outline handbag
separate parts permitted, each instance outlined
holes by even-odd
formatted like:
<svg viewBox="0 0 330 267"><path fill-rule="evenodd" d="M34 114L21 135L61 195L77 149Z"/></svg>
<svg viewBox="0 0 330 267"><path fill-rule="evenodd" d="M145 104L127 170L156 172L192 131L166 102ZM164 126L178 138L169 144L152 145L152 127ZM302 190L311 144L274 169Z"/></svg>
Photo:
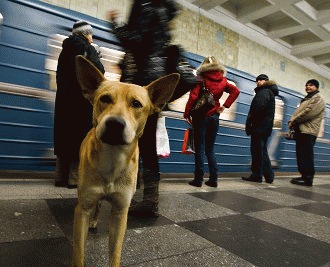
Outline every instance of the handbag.
<svg viewBox="0 0 330 267"><path fill-rule="evenodd" d="M199 96L197 100L190 113L191 113L192 116L201 115L207 114L206 113L206 112L215 107L215 101L212 93L206 88L205 83L203 80L203 85L201 86Z"/></svg>
<svg viewBox="0 0 330 267"><path fill-rule="evenodd" d="M165 123L165 117L163 116L158 118L156 132L156 142L157 154L159 158L168 158L170 155L170 146L169 139Z"/></svg>
<svg viewBox="0 0 330 267"><path fill-rule="evenodd" d="M195 153L194 144L194 132L193 128L190 127L186 129L184 133L184 138L182 146L182 154L189 155Z"/></svg>
<svg viewBox="0 0 330 267"><path fill-rule="evenodd" d="M289 132L285 133L285 139L290 140L296 140L296 134L294 130L290 130Z"/></svg>

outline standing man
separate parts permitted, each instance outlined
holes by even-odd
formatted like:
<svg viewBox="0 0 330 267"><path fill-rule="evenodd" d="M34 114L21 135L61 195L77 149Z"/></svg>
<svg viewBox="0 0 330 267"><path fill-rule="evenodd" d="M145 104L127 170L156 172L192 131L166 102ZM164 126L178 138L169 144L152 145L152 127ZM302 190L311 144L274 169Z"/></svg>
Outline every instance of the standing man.
<svg viewBox="0 0 330 267"><path fill-rule="evenodd" d="M77 80L76 76L75 57L78 55L83 55L89 60L103 73L105 72L96 49L91 45L93 41L92 34L92 27L87 22L79 21L73 25L72 34L68 38L63 41L62 50L59 56L56 76L57 86L55 105L54 132L54 152L57 157L56 166L56 173L55 186L73 188L78 187L74 184L69 184L69 175L73 180L77 178L77 170L79 159L79 152L81 143L87 133L92 127L92 104L82 95L82 90Z"/></svg>
<svg viewBox="0 0 330 267"><path fill-rule="evenodd" d="M325 103L319 92L319 82L314 79L306 81L305 90L308 94L301 102L301 103L292 116L288 124L290 129L294 129L296 134L296 154L298 169L302 177L292 179L290 183L294 184L308 186L312 186L315 172L314 165L314 153L313 149L315 142L320 130L321 123L324 117L325 107Z"/></svg>
<svg viewBox="0 0 330 267"><path fill-rule="evenodd" d="M251 142L250 146L252 159L251 171L251 175L247 177L242 177L242 180L261 183L264 175L266 183L272 184L274 178L274 174L269 157L267 147L267 141L272 132L275 110L275 98L278 94L278 88L275 82L269 80L268 76L264 74L260 74L256 79L257 86L255 89L255 95L251 103L250 109L247 117L245 129L247 135L251 135Z"/></svg>

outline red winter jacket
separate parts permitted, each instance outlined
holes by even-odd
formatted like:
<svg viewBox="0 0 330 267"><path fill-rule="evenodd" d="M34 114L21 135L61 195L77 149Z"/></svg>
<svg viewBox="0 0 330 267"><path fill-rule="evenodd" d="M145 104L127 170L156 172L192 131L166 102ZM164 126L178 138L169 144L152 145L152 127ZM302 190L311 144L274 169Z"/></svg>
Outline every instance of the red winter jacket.
<svg viewBox="0 0 330 267"><path fill-rule="evenodd" d="M203 72L201 78L204 79L206 88L212 93L215 101L215 107L207 112L205 116L211 116L217 112L217 110L220 106L219 100L224 92L230 93L223 105L224 107L229 108L232 104L237 98L240 93L239 89L235 86L229 83L220 71L210 71L208 72ZM184 114L184 118L188 118L190 116L190 112L194 105L197 100L201 86L203 85L201 81L197 86L190 91L189 98L187 102Z"/></svg>

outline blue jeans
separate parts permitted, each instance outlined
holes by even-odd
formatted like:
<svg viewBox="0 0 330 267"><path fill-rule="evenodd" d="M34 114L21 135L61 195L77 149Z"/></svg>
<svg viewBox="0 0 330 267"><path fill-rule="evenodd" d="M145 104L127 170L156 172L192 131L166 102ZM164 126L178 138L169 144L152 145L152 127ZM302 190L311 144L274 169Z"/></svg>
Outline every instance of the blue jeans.
<svg viewBox="0 0 330 267"><path fill-rule="evenodd" d="M218 171L217 164L214 151L214 145L217 134L219 127L219 115L217 113L211 116L199 118L193 118L194 137L195 153L195 164L194 179L197 181L203 181L204 171L204 151L207 158L210 176L209 179L212 182L216 182L218 177Z"/></svg>

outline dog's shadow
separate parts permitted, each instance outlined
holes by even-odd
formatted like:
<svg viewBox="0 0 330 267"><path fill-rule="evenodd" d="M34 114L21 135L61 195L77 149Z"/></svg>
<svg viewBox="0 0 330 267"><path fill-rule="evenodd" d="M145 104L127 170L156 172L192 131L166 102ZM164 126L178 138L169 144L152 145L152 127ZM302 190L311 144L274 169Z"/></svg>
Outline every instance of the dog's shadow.
<svg viewBox="0 0 330 267"><path fill-rule="evenodd" d="M106 266L108 263L108 239L109 233L108 227L111 205L108 201L104 200L101 204L102 206L100 211L97 229L96 233L89 232L86 244L86 257L85 262L86 266ZM48 199L47 203L52 213L55 218L68 241L72 245L73 235L73 231L74 209L77 202L77 198L70 198L66 199ZM127 230L137 230L141 228L156 226L168 225L174 222L161 215L157 218L136 218L132 216L128 216L128 221ZM132 244L133 240L127 240L127 235L125 237L123 248L123 262L130 262L131 249L136 247ZM71 246L67 243L65 244L68 245L67 252L72 254Z"/></svg>
<svg viewBox="0 0 330 267"><path fill-rule="evenodd" d="M50 199L46 201L53 215L60 226L62 231L68 239L72 240L73 234L73 229L74 209L77 202L77 198L70 198L66 199ZM97 232L92 232L88 235L88 239L92 239L96 236L100 236L104 235L108 238L108 231L109 233L108 225L111 207L111 205L107 200L102 200L101 207L98 221ZM127 229L133 229L146 227L166 225L171 223L171 221L161 215L157 218L148 218L140 217L128 216Z"/></svg>

